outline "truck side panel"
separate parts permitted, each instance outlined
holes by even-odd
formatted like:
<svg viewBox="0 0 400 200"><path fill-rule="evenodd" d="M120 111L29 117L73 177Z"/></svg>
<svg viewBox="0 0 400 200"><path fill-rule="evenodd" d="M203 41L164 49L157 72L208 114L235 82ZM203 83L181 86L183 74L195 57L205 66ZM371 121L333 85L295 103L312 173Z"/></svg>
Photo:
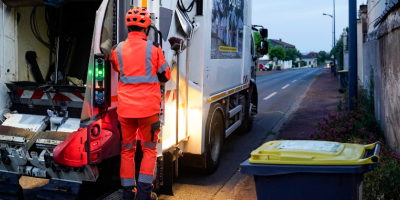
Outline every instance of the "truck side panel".
<svg viewBox="0 0 400 200"><path fill-rule="evenodd" d="M203 96L203 114L202 127L206 127L208 113L213 101L210 102L208 98L212 96L243 85L247 83L244 77L250 75L251 55L250 56L251 31L246 31L246 26L251 27L251 1L230 1L229 8L218 4L223 2L213 0L208 0L204 2L204 19L207 25L204 28L204 56L205 64L203 74L203 81L204 85ZM204 129L203 135L202 144L208 143ZM222 51L223 49L224 53L218 55L218 51ZM225 10L225 14L216 10ZM202 153L205 151L202 148ZM230 30L229 34L226 33ZM238 54L237 56L234 52Z"/></svg>
<svg viewBox="0 0 400 200"><path fill-rule="evenodd" d="M0 115L2 119L4 114L9 105L9 97L7 93L8 89L6 87L5 83L12 81L16 81L16 73L15 66L17 65L15 57L16 57L16 35L17 37L15 26L15 20L14 9L8 7L2 3L0 3Z"/></svg>

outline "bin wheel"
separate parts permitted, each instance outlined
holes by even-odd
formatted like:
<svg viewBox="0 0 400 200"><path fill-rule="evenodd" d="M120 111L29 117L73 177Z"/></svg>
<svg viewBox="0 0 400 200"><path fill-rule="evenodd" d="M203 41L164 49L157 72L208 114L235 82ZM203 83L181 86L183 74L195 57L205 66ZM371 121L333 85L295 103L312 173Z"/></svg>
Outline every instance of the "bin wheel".
<svg viewBox="0 0 400 200"><path fill-rule="evenodd" d="M206 131L207 133L208 143L206 146L206 168L207 172L211 174L215 172L219 165L221 158L221 153L223 142L225 135L223 112L223 108L222 108L221 104L217 103L211 107L207 122L207 126Z"/></svg>

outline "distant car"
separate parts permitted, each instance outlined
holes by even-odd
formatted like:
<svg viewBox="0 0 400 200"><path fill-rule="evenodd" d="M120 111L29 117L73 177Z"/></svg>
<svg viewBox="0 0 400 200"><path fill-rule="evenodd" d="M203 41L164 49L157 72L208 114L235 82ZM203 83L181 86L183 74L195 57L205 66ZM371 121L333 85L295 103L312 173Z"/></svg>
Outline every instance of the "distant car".
<svg viewBox="0 0 400 200"><path fill-rule="evenodd" d="M259 70L262 71L267 71L267 68L262 64L259 65Z"/></svg>

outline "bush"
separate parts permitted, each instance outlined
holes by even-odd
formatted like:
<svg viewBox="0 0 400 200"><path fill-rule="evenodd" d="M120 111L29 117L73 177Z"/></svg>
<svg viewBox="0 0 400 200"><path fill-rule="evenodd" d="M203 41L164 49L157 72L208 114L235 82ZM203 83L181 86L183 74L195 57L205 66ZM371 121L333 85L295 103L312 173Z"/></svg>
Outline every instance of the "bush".
<svg viewBox="0 0 400 200"><path fill-rule="evenodd" d="M269 71L273 69L273 64L268 64L269 67L268 70Z"/></svg>
<svg viewBox="0 0 400 200"><path fill-rule="evenodd" d="M352 101L355 105L353 111L348 112L348 94L345 93L336 110L329 115L316 125L315 131L309 135L312 140L320 140L341 142L345 143L368 144L374 143L380 141L383 146L380 153L380 162L373 172L366 173L363 190L363 198L368 200L385 199L400 199L400 158L389 146L385 144L383 132L376 121L374 113L374 93L373 70L371 70L369 89L366 91L360 83L358 99Z"/></svg>

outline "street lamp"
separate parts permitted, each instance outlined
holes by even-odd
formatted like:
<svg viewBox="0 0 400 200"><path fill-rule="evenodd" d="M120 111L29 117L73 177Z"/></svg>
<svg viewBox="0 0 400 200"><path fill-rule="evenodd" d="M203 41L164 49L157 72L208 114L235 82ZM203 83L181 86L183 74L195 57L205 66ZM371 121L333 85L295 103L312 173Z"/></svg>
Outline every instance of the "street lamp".
<svg viewBox="0 0 400 200"><path fill-rule="evenodd" d="M336 44L336 40L335 35L336 37L335 26L335 15L336 17L335 12L335 0L333 0L333 16L328 14L323 13L323 15L326 15L332 17L333 21L333 48L335 48ZM334 55L333 62L333 63L336 69L336 58ZM336 77L336 71L333 71L332 67L331 69L332 71L330 72L333 72Z"/></svg>
<svg viewBox="0 0 400 200"><path fill-rule="evenodd" d="M332 19L332 48L333 48L335 44L334 43L335 41L334 40L335 36L334 33L335 35L334 30L334 17L333 16L329 14L323 13L323 15L328 16L330 16Z"/></svg>

